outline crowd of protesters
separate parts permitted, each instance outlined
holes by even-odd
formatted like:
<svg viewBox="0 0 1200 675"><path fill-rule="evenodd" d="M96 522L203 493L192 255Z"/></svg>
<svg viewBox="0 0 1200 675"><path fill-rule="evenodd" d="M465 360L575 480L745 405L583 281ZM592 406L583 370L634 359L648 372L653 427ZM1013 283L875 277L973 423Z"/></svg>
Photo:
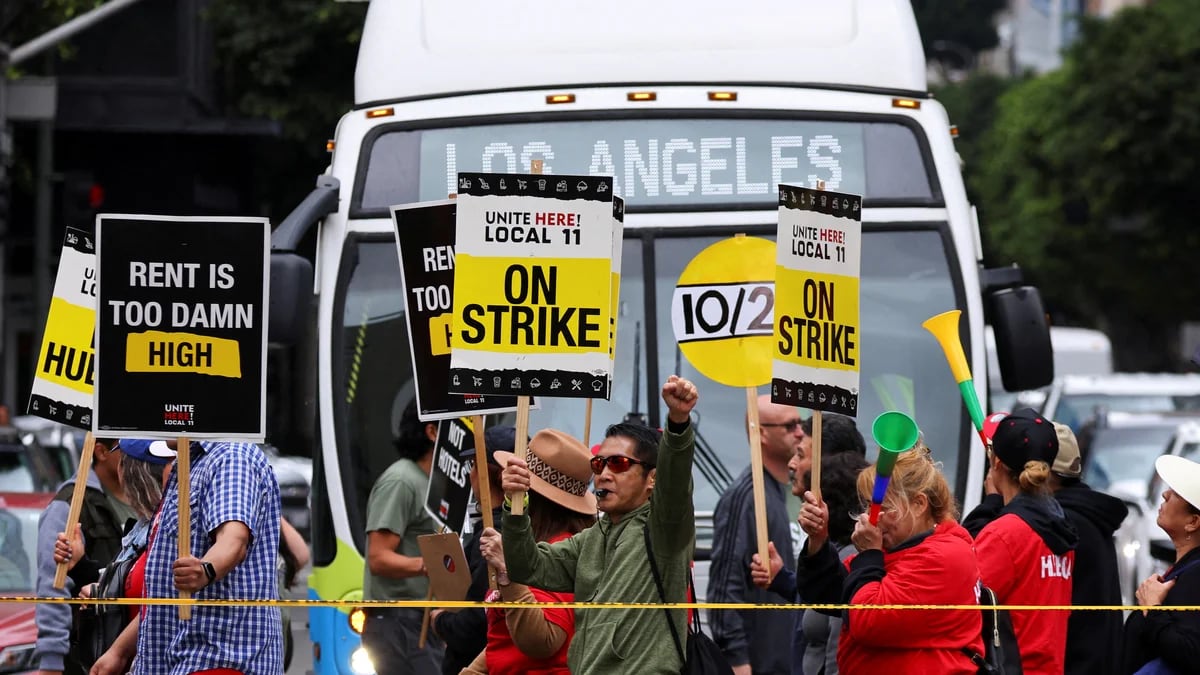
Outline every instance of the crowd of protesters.
<svg viewBox="0 0 1200 675"><path fill-rule="evenodd" d="M1076 611L1034 608L1121 604L1113 533L1127 515L1124 504L1081 483L1081 450L1071 430L1026 409L991 416L986 426L988 464L983 501L962 519L951 486L922 439L897 458L881 503L870 509L876 470L852 418L824 415L819 497L813 488L812 425L795 410L760 397L757 426L748 419L747 432L761 435L770 560L757 555L751 468L739 477L718 503L708 601L768 605L845 605L851 609L748 609L710 612L711 642L695 632L692 613L681 608L650 611L629 605L683 603L693 598L691 572L696 534L692 489L694 383L672 375L661 388L668 418L662 431L634 422L614 423L594 450L558 429L538 429L519 458L512 426L487 430L487 464L472 467L475 492L487 476L496 526L475 522L464 546L473 582L467 598L510 603L608 602L616 606L573 609L539 606L423 612L419 609L383 608L368 611L362 635L377 674L649 673L711 672L822 675L840 673L1187 673L1200 664L1200 612L1165 610L1200 602L1200 464L1172 455L1159 458L1155 468L1166 486L1157 520L1176 550L1174 566L1143 581L1135 594L1142 611ZM70 480L42 517L39 538L37 591L46 596L169 598L185 592L199 599L277 600L281 521L278 485L263 453L251 443L203 442L190 444L192 525L186 552L178 550L178 483L173 442L99 438L79 528L65 532ZM283 673L283 634L279 607L195 605L188 621L170 604L76 610L56 604L38 606L37 668L51 673L251 675ZM366 600L425 600L430 582L416 538L436 530L421 501L433 462L436 425L421 422L410 405L401 422L400 459L378 478L367 503ZM51 583L59 564L70 569L63 591ZM1030 608L991 612L989 602ZM804 537L793 542L792 521Z"/></svg>

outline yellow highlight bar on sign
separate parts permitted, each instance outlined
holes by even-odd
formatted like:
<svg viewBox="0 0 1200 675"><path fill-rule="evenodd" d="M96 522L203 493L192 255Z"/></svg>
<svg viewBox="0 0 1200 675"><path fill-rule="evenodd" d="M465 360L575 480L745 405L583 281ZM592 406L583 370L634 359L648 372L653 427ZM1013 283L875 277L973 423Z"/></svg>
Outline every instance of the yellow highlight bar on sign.
<svg viewBox="0 0 1200 675"><path fill-rule="evenodd" d="M141 332L127 335L125 368L127 372L162 373L190 373L233 378L241 378L239 343L235 340L185 333L172 333L160 331Z"/></svg>
<svg viewBox="0 0 1200 675"><path fill-rule="evenodd" d="M775 295L776 357L801 366L848 371L859 371L860 337L859 277L792 270L779 265L776 269Z"/></svg>
<svg viewBox="0 0 1200 675"><path fill-rule="evenodd" d="M517 354L576 354L599 353L608 356L610 341L610 319L612 312L610 290L612 284L611 261L607 258L505 258L476 256L460 253L455 258L456 271L453 297L454 317L451 343L454 349Z"/></svg>
<svg viewBox="0 0 1200 675"><path fill-rule="evenodd" d="M52 297L51 304L35 377L87 395L92 394L94 386L92 377L93 361L92 339L95 321L95 310L70 303L59 297Z"/></svg>
<svg viewBox="0 0 1200 675"><path fill-rule="evenodd" d="M429 318L430 350L432 356L448 355L451 351L450 343L453 313L448 312Z"/></svg>

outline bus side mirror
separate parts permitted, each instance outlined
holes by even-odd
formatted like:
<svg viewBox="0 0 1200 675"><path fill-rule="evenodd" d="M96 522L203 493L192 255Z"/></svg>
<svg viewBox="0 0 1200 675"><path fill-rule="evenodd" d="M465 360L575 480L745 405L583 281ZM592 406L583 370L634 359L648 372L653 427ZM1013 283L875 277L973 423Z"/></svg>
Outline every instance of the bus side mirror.
<svg viewBox="0 0 1200 675"><path fill-rule="evenodd" d="M1046 314L1038 289L1032 286L1015 286L990 292L988 298L996 345L996 353L1005 390L1012 392L1035 389L1050 385L1054 377L1054 360Z"/></svg>
<svg viewBox="0 0 1200 675"><path fill-rule="evenodd" d="M306 332L313 289L313 268L310 260L291 252L272 252L270 260L270 288L268 322L268 341L275 344L292 345L302 340Z"/></svg>

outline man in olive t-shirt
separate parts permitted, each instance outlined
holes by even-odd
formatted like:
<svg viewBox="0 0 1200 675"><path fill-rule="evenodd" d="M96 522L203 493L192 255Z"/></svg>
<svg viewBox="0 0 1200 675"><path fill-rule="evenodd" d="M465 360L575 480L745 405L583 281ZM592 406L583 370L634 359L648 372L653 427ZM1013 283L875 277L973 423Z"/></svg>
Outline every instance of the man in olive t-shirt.
<svg viewBox="0 0 1200 675"><path fill-rule="evenodd" d="M436 523L424 510L424 501L437 433L437 424L420 422L414 400L405 411L400 423L400 432L397 444L401 458L386 469L376 481L368 500L366 521L367 549L363 587L364 601L426 599L429 582L417 542L417 536L436 533ZM423 613L419 608L368 608L362 635L362 641L379 675L440 675L442 648L431 634L424 649L417 649Z"/></svg>

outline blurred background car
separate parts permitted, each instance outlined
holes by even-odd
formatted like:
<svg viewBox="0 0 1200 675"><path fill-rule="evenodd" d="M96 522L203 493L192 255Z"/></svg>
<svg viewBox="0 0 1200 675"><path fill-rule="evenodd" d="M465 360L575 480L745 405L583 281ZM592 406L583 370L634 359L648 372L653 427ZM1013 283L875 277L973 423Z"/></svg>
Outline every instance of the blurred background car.
<svg viewBox="0 0 1200 675"><path fill-rule="evenodd" d="M280 490L282 515L299 531L306 541L311 541L311 507L310 502L312 471L312 463L311 458L282 454L277 446L267 443L259 444L275 473Z"/></svg>
<svg viewBox="0 0 1200 675"><path fill-rule="evenodd" d="M1057 422L1069 425L1078 436L1085 424L1100 414L1112 412L1135 413L1192 413L1200 417L1200 374L1152 373L1114 373L1106 375L1066 375L1054 381L1040 410L1041 414Z"/></svg>
<svg viewBox="0 0 1200 675"><path fill-rule="evenodd" d="M0 596L34 596L37 531L39 516L53 498L52 493L22 493L0 492ZM0 603L0 674L31 673L35 671L34 653L37 634L34 605L21 603Z"/></svg>
<svg viewBox="0 0 1200 675"><path fill-rule="evenodd" d="M72 475L78 460L68 451L42 446L33 435L22 435L16 427L0 427L0 491L13 492L54 492L65 477Z"/></svg>

